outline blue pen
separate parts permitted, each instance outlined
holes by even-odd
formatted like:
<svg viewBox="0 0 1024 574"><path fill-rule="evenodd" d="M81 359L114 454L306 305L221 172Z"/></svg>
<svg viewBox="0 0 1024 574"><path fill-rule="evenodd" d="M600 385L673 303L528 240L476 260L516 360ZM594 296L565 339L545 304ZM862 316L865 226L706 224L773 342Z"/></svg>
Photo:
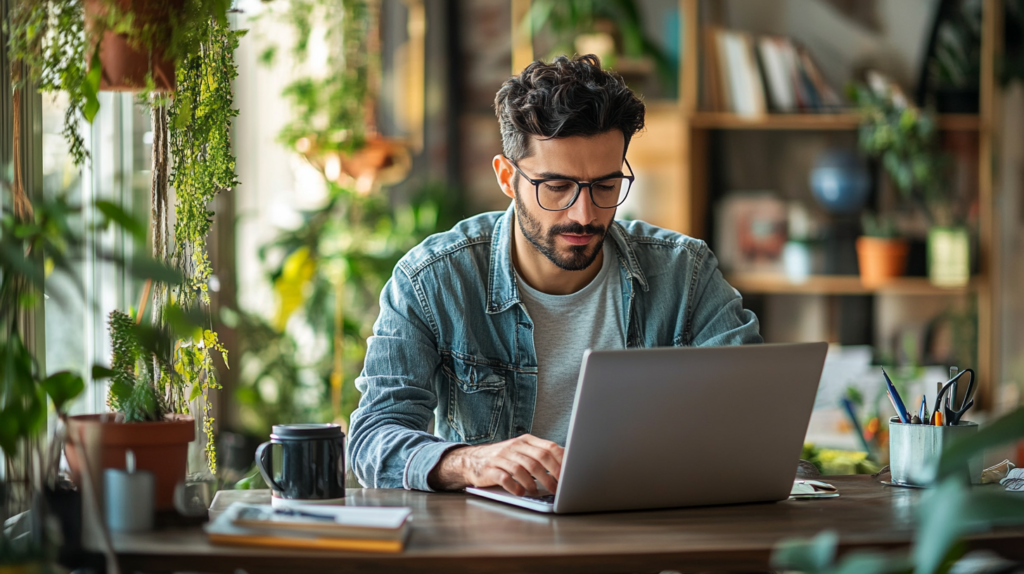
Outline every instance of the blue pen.
<svg viewBox="0 0 1024 574"><path fill-rule="evenodd" d="M870 456L872 451L868 442L865 438L861 427L857 419L853 404L850 400L844 397L841 401L844 407L852 425L866 453Z"/></svg>
<svg viewBox="0 0 1024 574"><path fill-rule="evenodd" d="M887 387L887 393L900 419L901 423L906 424L910 424L911 418L900 396L892 382L883 368L882 369L883 374Z"/></svg>
<svg viewBox="0 0 1024 574"><path fill-rule="evenodd" d="M927 424L928 418L927 405L926 407L927 401L926 396L922 394L922 399L919 411L919 417L923 424Z"/></svg>

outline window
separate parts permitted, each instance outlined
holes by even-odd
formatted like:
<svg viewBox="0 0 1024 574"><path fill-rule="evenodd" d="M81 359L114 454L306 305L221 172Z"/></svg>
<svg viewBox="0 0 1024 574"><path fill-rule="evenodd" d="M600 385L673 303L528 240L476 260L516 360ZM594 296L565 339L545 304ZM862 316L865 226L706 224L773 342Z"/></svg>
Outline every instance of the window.
<svg viewBox="0 0 1024 574"><path fill-rule="evenodd" d="M91 382L92 364L108 364L110 351L105 319L113 309L126 310L138 306L142 284L97 253L122 255L130 259L136 247L128 234L118 228L98 229L91 224L98 219L91 209L94 200L103 199L120 205L141 221L148 221L152 135L148 115L133 102L133 93L101 93L101 108L92 125L83 124L91 160L80 170L73 165L61 132L66 101L61 97L42 96L42 191L48 199L64 193L69 202L82 210L71 223L86 240L85 258L75 266L75 277L51 273L46 280L45 322L45 369L49 373L67 369L81 373L87 380L86 391L71 409L74 414L106 411L106 385Z"/></svg>

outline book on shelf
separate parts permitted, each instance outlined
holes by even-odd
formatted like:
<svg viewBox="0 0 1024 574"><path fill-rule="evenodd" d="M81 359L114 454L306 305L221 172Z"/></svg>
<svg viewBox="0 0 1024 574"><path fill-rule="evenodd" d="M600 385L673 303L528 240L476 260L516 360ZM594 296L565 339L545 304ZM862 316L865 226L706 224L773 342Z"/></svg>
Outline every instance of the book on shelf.
<svg viewBox="0 0 1024 574"><path fill-rule="evenodd" d="M705 109L718 112L727 112L746 117L759 117L769 112L782 113L810 113L835 111L843 107L843 101L827 81L808 50L788 38L780 36L765 36L755 37L751 34L708 25L704 28L703 85L702 94Z"/></svg>
<svg viewBox="0 0 1024 574"><path fill-rule="evenodd" d="M214 544L351 551L396 553L402 551L409 533L409 518L412 510L404 507L398 508L311 505L285 510L275 509L270 505L235 502L205 527L208 538Z"/></svg>

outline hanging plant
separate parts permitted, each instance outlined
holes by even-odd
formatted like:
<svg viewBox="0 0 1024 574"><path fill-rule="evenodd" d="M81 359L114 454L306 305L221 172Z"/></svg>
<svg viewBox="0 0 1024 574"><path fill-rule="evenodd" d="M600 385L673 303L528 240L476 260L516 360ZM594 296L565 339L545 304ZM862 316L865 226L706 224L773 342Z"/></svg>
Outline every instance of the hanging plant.
<svg viewBox="0 0 1024 574"><path fill-rule="evenodd" d="M375 12L366 0L343 0L339 2L320 0L289 0L286 14L297 39L290 52L300 68L311 66L308 40L322 33L327 52L327 70L303 70L304 75L290 82L283 92L292 108L291 120L280 131L279 140L290 149L302 151L301 147L332 152L354 152L365 143L370 70L377 52L368 45L370 30L375 27ZM264 51L262 60L271 62L279 47L271 46Z"/></svg>
<svg viewBox="0 0 1024 574"><path fill-rule="evenodd" d="M76 166L82 166L88 156L79 127L81 120L92 122L100 107L97 95L100 82L100 69L96 66L88 70L84 29L83 7L81 0L13 0L10 6L8 19L3 23L3 29L8 38L7 51L10 64L10 81L14 90L14 145L19 146L21 89L32 85L41 92L50 93L63 92L68 97L62 133L68 143L70 155ZM16 174L15 189L16 199L21 185L20 175ZM17 167L20 153L15 149L14 159Z"/></svg>
<svg viewBox="0 0 1024 574"><path fill-rule="evenodd" d="M100 89L115 91L174 91L176 81L175 67L201 50L205 40L204 33L211 19L221 26L227 26L227 13L231 6L231 0L84 0L86 28L91 70L98 65L102 69Z"/></svg>
<svg viewBox="0 0 1024 574"><path fill-rule="evenodd" d="M232 81L238 75L233 55L243 32L231 31L227 24L211 18L207 22L205 39L197 53L182 60L177 69L177 92L168 112L168 150L175 163L169 173L169 185L174 188L176 201L172 260L184 276L183 284L172 289L170 301L187 313L210 305L208 286L212 271L207 251L207 239L214 213L209 206L220 192L231 189L238 184L230 138L231 121L238 113L233 107ZM209 392L219 388L212 354L219 351L227 367L227 353L207 317L206 326L195 331L192 337L180 339L174 344L173 369L180 378L180 386L169 393L171 406L176 412L189 413L189 403L201 399L204 431L207 437L206 451L211 472L217 472Z"/></svg>

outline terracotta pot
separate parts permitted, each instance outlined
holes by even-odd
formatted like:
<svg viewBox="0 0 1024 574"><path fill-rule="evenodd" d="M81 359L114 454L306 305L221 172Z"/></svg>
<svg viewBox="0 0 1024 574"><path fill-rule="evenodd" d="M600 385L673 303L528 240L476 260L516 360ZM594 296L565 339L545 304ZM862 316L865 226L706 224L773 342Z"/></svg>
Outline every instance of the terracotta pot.
<svg viewBox="0 0 1024 574"><path fill-rule="evenodd" d="M156 48L151 51L141 51L129 45L127 36L109 31L104 32L99 45L99 57L102 69L100 87L101 91L140 91L146 84L146 77L151 69L156 91L173 91L175 87L175 65L173 60L165 59L163 48ZM151 0L116 0L121 9L132 11L139 26L168 22L170 10L181 8L181 1ZM103 0L84 0L84 11L87 36L92 42L94 34L89 33L95 20L102 17L106 9ZM95 48L95 43L87 47L87 60L91 62L92 52Z"/></svg>
<svg viewBox="0 0 1024 574"><path fill-rule="evenodd" d="M174 491L177 484L186 478L188 444L195 439L195 422L193 417L185 415L167 415L164 422L126 423L120 421L120 417L110 413L98 415L81 415L68 417L69 433L73 436L83 435L75 427L79 425L99 425L101 468L125 469L125 453L130 448L135 454L137 469L153 472L155 480L155 510L173 510ZM75 444L68 442L65 449L73 480L79 484L81 466Z"/></svg>
<svg viewBox="0 0 1024 574"><path fill-rule="evenodd" d="M856 240L856 245L861 282L865 287L874 287L882 285L904 274L909 246L904 239L890 239L862 236Z"/></svg>

